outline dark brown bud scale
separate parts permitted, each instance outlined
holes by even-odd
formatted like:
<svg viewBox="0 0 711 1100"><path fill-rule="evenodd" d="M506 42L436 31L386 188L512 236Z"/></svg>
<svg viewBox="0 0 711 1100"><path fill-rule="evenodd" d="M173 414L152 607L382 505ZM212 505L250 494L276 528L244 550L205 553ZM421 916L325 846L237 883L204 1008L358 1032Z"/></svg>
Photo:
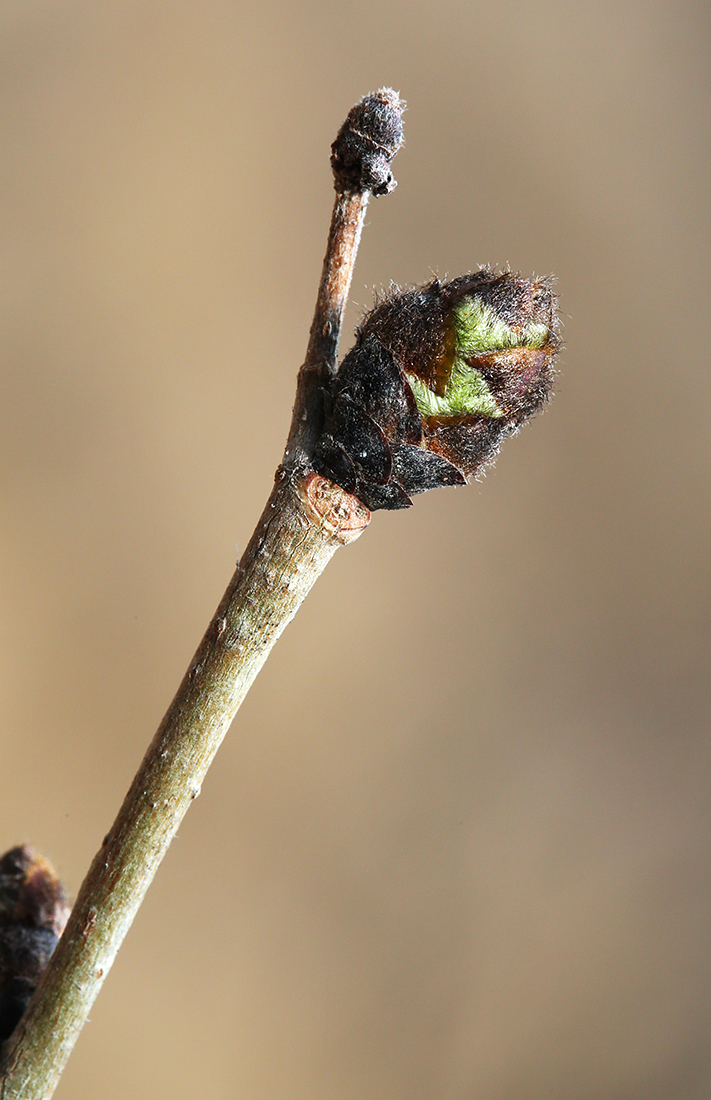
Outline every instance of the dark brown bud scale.
<svg viewBox="0 0 711 1100"><path fill-rule="evenodd" d="M9 1037L22 1016L64 928L69 914L69 908L65 891L50 863L28 846L24 845L10 850L0 858L0 1043Z"/></svg>

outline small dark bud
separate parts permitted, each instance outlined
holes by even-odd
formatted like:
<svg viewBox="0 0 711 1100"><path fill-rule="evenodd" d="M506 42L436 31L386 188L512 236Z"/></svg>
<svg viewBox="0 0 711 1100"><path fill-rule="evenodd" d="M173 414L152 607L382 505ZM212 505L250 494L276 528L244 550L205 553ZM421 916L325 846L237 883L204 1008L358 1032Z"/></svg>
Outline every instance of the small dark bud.
<svg viewBox="0 0 711 1100"><path fill-rule="evenodd" d="M19 846L0 856L0 1042L5 1041L12 1033L24 1012L63 930L70 912L66 894L53 868L47 860L27 846Z"/></svg>
<svg viewBox="0 0 711 1100"><path fill-rule="evenodd" d="M396 187L390 165L402 143L402 113L406 105L393 90L385 88L366 96L352 108L332 145L331 164L337 191L370 192L375 196L385 195Z"/></svg>
<svg viewBox="0 0 711 1100"><path fill-rule="evenodd" d="M493 459L503 438L512 433L547 400L552 387L554 358L560 346L555 297L547 280L525 280L509 273L499 274L486 269L445 284L436 281L427 286L388 296L366 317L325 398L326 421L316 451L314 468L360 499L369 509L409 507L412 494L447 485L463 484Z"/></svg>

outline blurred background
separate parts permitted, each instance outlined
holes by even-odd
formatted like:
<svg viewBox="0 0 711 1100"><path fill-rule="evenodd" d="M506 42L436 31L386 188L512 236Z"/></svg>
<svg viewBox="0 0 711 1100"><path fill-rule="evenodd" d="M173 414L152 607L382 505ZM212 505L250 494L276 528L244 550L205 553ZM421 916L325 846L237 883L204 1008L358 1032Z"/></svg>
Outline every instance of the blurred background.
<svg viewBox="0 0 711 1100"><path fill-rule="evenodd" d="M260 675L168 855L92 1013L56 1095L61 1100L210 1096L214 1100L401 1100L703 1100L711 1094L711 794L709 738L711 703L709 260L709 7L691 0L381 3L4 0L0 8L2 297L0 718L0 851L27 840L52 857L74 895L257 521L280 458L309 327L332 204L329 145L349 108L363 93L390 84L409 102L395 194L370 203L342 350L375 289L494 264L557 277L566 339L554 403L503 450L495 469L469 488L422 495L407 513L377 513L366 535L336 556Z"/></svg>

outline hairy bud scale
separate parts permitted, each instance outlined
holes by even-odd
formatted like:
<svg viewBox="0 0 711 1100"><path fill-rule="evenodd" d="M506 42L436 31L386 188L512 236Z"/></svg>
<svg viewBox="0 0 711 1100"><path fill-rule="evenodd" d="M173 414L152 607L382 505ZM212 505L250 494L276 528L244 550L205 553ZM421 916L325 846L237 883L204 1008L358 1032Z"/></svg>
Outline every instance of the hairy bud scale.
<svg viewBox="0 0 711 1100"><path fill-rule="evenodd" d="M478 473L497 451L501 441L544 403L551 390L554 358L559 348L554 296L547 280L527 280L485 269L445 284L435 281L429 285L389 295L365 318L352 351L346 356L325 397L325 424L316 449L314 468L360 498L369 509L408 507L413 494L446 485L461 484Z"/></svg>

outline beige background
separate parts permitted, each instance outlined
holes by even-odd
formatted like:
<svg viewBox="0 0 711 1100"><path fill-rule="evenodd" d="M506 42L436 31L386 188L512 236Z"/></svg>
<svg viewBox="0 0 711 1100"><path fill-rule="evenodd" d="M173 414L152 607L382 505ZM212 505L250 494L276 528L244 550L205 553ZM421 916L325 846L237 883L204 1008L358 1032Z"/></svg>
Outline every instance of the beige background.
<svg viewBox="0 0 711 1100"><path fill-rule="evenodd" d="M335 558L255 685L163 867L95 1007L56 1096L61 1100L210 1096L211 1100L706 1100L711 1093L710 671L709 10L704 2L531 0L333 3L4 0L0 7L2 294L2 602L0 648L2 848L29 839L54 859L74 893L211 614L265 500L282 447L310 320L331 205L328 147L352 101L386 83L409 101L395 195L371 203L348 319L348 337L374 286L458 274L486 261L558 276L567 340L554 404L513 442L481 484L422 496L408 513L377 514L367 535Z"/></svg>

